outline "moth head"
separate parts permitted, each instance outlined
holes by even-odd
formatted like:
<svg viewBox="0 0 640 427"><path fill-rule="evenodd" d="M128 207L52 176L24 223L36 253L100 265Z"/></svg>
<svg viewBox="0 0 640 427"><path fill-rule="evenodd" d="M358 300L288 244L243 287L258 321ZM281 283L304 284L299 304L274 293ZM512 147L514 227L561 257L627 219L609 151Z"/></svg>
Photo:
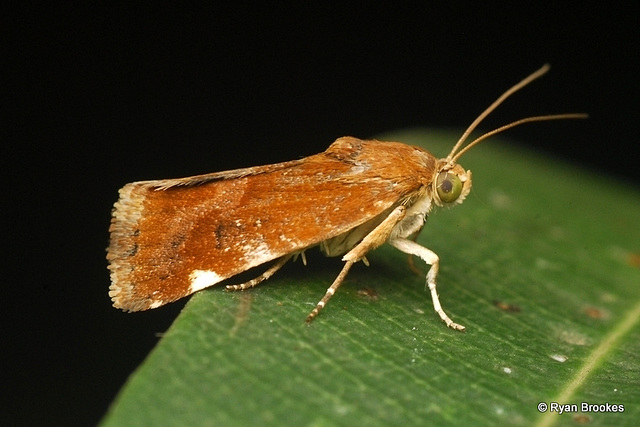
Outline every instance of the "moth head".
<svg viewBox="0 0 640 427"><path fill-rule="evenodd" d="M471 175L471 171L465 169L461 166L457 164L450 164L444 160L440 160L433 182L433 188L432 192L435 203L439 206L461 203L470 192L472 184Z"/></svg>
<svg viewBox="0 0 640 427"><path fill-rule="evenodd" d="M440 206L453 203L461 203L470 191L471 187L471 172L466 170L456 163L460 157L477 144L496 134L525 123L543 121L563 119L584 119L588 115L573 113L527 117L502 126L484 134L469 143L465 143L467 139L480 123L487 116L512 94L546 73L549 69L549 65L545 65L509 89L475 119L460 138L446 158L439 160L435 176L433 180L433 200Z"/></svg>

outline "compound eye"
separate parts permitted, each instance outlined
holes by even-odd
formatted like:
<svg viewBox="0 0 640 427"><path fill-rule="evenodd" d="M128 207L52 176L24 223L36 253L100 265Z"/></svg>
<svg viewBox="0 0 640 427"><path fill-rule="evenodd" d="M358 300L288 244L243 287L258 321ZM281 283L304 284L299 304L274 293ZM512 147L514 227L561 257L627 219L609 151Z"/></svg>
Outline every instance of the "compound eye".
<svg viewBox="0 0 640 427"><path fill-rule="evenodd" d="M460 196L463 186L462 182L458 176L452 173L446 172L442 172L438 174L436 185L438 195L441 201L445 203L450 203L455 201Z"/></svg>

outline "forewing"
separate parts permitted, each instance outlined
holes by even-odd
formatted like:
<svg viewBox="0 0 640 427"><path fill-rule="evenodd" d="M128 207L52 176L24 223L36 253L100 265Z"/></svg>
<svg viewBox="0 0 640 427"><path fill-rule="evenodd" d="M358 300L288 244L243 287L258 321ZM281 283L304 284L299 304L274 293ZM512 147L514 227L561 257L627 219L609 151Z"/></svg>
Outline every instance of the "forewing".
<svg viewBox="0 0 640 427"><path fill-rule="evenodd" d="M108 256L112 273L111 295L115 306L131 311L143 310L164 304L235 275L250 268L290 253L304 249L341 234L379 215L418 191L430 177L424 177L434 165L427 153L404 144L341 138L322 153L296 161L175 180L151 181L129 184L120 191L120 200L116 203L111 228L111 240ZM196 283L194 272L202 279Z"/></svg>

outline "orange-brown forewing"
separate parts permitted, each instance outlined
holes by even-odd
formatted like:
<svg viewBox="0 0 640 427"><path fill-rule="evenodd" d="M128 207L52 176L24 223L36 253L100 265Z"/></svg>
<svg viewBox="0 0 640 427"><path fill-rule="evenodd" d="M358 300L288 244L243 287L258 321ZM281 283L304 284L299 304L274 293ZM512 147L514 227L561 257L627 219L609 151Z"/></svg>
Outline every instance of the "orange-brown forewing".
<svg viewBox="0 0 640 427"><path fill-rule="evenodd" d="M423 149L393 142L365 141L349 137L337 139L325 152L295 161L173 180L148 181L129 184L120 190L120 200L116 203L110 228L111 240L108 252L112 282L110 294L116 307L132 312L153 308L186 296L204 286L193 286L193 271L208 271L208 286L269 261L310 247L347 232L375 218L427 188L435 169L436 159Z"/></svg>

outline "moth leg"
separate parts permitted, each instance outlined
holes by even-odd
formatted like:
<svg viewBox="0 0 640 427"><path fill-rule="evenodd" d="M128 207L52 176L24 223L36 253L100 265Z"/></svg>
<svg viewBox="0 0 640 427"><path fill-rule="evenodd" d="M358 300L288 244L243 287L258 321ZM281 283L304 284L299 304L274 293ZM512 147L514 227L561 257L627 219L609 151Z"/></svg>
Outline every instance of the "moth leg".
<svg viewBox="0 0 640 427"><path fill-rule="evenodd" d="M310 323L319 313L321 309L325 306L329 299L334 295L336 291L342 283L348 272L351 267L354 263L353 261L347 261L344 266L340 273L328 289L323 297L317 304L315 308L309 314L306 319L306 323Z"/></svg>
<svg viewBox="0 0 640 427"><path fill-rule="evenodd" d="M426 276L426 282L431 294L433 305L436 312L445 323L449 327L456 330L464 331L465 327L452 321L444 311L441 306L436 289L436 279L439 268L439 258L437 254L430 250L409 239L399 238L391 238L388 243L404 253L417 256L431 266Z"/></svg>
<svg viewBox="0 0 640 427"><path fill-rule="evenodd" d="M343 258L346 263L338 276L327 290L325 294L308 316L305 322L309 323L316 317L329 300L335 293L342 283L352 265L361 260L368 265L365 255L370 251L378 247L388 240L395 225L404 218L407 209L402 205L395 208L381 223L362 239L363 240L350 250Z"/></svg>
<svg viewBox="0 0 640 427"><path fill-rule="evenodd" d="M267 270L257 277L241 284L235 285L227 285L225 290L232 291L245 290L253 287L266 280L276 273L279 269L283 267L286 262L290 260L293 256L293 254L289 254L280 258Z"/></svg>
<svg viewBox="0 0 640 427"><path fill-rule="evenodd" d="M421 270L415 265L414 259L414 255L411 254L407 254L409 269L414 273L418 275L422 275L423 274ZM413 236L409 238L415 243L419 235L419 231L413 235Z"/></svg>

